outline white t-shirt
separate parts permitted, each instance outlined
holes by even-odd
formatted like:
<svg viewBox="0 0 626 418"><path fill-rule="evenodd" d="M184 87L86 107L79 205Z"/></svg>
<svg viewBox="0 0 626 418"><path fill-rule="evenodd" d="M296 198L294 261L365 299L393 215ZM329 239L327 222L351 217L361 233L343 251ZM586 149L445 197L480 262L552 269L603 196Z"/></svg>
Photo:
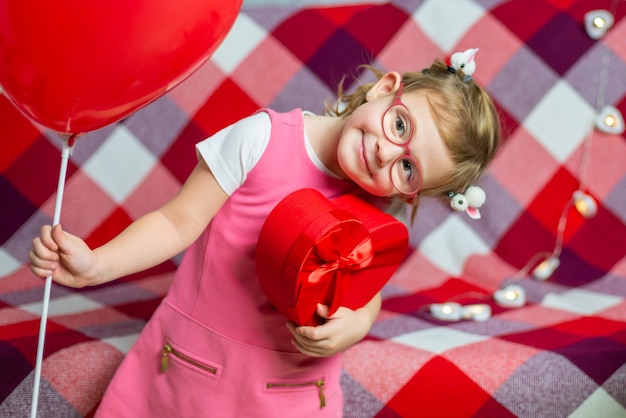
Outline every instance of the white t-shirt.
<svg viewBox="0 0 626 418"><path fill-rule="evenodd" d="M263 154L270 140L271 128L271 121L269 115L265 112L258 112L239 121L221 130L212 136L196 144L196 151L208 165L216 179L224 191L229 195L235 192L245 181L248 173L252 170ZM314 164L323 172L334 177L338 177L325 167L313 150L305 133L303 138L309 156ZM302 114L311 114L309 111Z"/></svg>

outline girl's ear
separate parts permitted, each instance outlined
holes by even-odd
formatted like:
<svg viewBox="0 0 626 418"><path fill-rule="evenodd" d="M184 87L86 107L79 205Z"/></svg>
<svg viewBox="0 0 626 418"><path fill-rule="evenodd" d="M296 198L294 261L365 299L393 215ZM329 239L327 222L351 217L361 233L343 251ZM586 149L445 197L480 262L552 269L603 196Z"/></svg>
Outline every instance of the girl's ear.
<svg viewBox="0 0 626 418"><path fill-rule="evenodd" d="M369 100L382 96L386 95L397 90L399 87L402 80L402 77L400 73L394 71L386 73L371 87L366 96L366 99Z"/></svg>

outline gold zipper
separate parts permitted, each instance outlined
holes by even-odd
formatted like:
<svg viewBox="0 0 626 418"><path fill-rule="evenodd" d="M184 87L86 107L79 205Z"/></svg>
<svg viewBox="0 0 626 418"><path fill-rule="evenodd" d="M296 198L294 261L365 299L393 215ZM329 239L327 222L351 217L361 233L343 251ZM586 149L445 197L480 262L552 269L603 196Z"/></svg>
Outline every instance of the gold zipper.
<svg viewBox="0 0 626 418"><path fill-rule="evenodd" d="M301 387L312 386L316 386L318 390L318 394L320 402L320 409L326 407L325 388L325 379L320 379L320 380L308 382L298 383L267 383L266 387L267 389L278 388Z"/></svg>
<svg viewBox="0 0 626 418"><path fill-rule="evenodd" d="M169 365L169 356L172 355L185 362L191 365L214 375L217 373L217 368L205 365L184 354L177 350L172 347L170 343L165 343L162 349L161 368L162 372L164 372L168 369Z"/></svg>

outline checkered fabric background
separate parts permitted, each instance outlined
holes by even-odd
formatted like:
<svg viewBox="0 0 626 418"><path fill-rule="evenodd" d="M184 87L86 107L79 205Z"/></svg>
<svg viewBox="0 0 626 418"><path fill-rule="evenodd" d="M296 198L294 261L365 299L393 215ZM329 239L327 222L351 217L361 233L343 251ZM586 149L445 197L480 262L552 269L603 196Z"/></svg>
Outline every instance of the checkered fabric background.
<svg viewBox="0 0 626 418"><path fill-rule="evenodd" d="M619 0L446 0L396 0L386 3L325 7L244 7L230 35L206 65L173 91L121 122L79 137L69 165L61 223L94 247L110 239L135 218L171 198L196 162L193 144L265 105L281 111L299 107L320 113L344 72L349 86L369 78L355 68L369 62L384 70L420 70L433 60L470 47L478 47L476 80L491 93L501 113L506 133L505 146L480 184L489 195L480 220L474 221L436 201L423 201L411 232L412 254L384 290L383 309L369 336L345 353L342 381L346 397L345 417L564 417L626 417L626 137L593 131L593 120L602 105L611 104L626 113L626 2ZM36 129L0 95L0 416L29 416L44 281L31 276L26 263L30 242L43 224L51 223L60 159L60 142L54 133ZM179 257L148 271L103 287L75 290L53 285L39 404L41 417L90 417L115 369L168 288ZM492 302L490 295L522 268L536 253L554 249L561 212L581 182L599 204L597 216L587 220L572 209L567 212L560 269L545 283L524 276L518 283L526 290L528 302L522 309L503 309ZM426 313L429 303L450 301L490 303L494 313L489 321L438 322ZM598 8L616 10L614 27L601 40L592 40L583 29L583 14Z"/></svg>

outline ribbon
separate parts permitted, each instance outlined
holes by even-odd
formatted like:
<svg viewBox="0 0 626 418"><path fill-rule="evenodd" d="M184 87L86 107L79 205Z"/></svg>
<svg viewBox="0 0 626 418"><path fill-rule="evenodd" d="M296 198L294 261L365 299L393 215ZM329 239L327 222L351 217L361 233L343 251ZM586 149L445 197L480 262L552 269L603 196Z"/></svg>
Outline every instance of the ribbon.
<svg viewBox="0 0 626 418"><path fill-rule="evenodd" d="M340 306L350 286L350 279L353 272L363 269L370 265L374 256L372 241L367 231L360 222L344 222L341 228L332 231L324 236L314 244L310 253L301 264L298 281L300 285L296 297L296 306L302 301L318 301L330 306L329 315L333 315ZM314 316L316 304L310 304L309 308L301 313L305 318Z"/></svg>

